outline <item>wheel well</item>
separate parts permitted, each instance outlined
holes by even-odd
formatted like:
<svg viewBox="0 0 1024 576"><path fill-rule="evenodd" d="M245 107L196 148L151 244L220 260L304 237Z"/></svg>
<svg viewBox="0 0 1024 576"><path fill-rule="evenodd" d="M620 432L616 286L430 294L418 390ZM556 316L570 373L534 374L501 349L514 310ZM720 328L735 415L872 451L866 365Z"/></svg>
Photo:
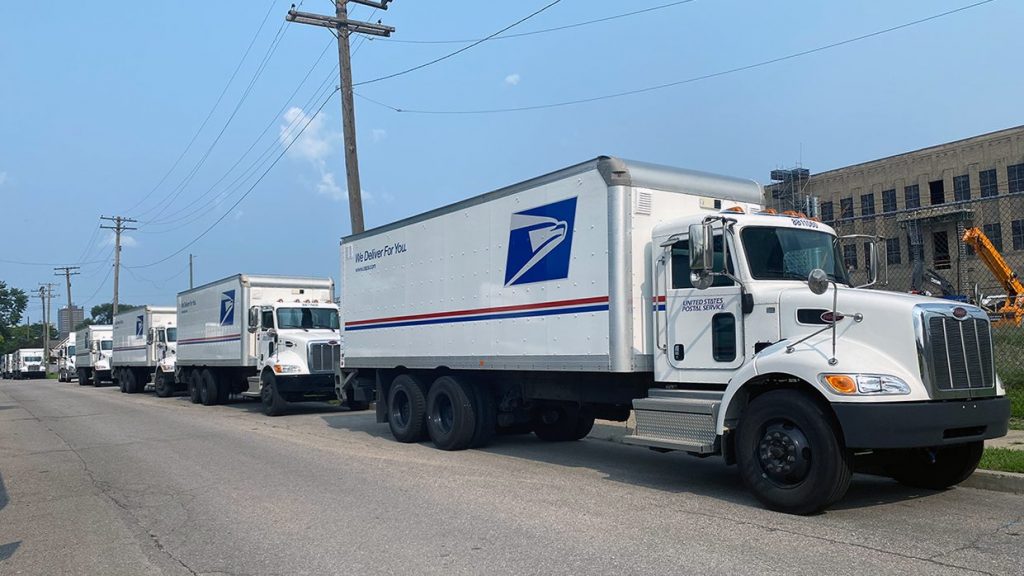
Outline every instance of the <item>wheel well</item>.
<svg viewBox="0 0 1024 576"><path fill-rule="evenodd" d="M832 424L841 439L842 432L838 424L838 420L830 403L819 390L802 378L783 373L769 373L755 377L743 385L735 394L730 402L725 417L725 426L734 432L739 424L748 405L756 398L768 392L779 390L797 390L821 406L825 412L831 416ZM735 462L734 434L729 432L726 436L723 448L727 463L731 464Z"/></svg>

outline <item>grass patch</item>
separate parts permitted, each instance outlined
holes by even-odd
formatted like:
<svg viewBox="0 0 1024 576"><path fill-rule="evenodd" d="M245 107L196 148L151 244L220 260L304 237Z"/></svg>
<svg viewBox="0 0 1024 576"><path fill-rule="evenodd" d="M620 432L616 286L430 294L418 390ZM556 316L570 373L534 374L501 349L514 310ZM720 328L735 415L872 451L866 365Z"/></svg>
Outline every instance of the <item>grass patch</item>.
<svg viewBox="0 0 1024 576"><path fill-rule="evenodd" d="M991 470L1019 473L1024 473L1024 451L1001 448L986 448L980 461L979 468Z"/></svg>
<svg viewBox="0 0 1024 576"><path fill-rule="evenodd" d="M1007 386L1007 395L1010 399L1011 403L1011 413L1010 428L1024 431L1024 385L1017 384L1012 386Z"/></svg>

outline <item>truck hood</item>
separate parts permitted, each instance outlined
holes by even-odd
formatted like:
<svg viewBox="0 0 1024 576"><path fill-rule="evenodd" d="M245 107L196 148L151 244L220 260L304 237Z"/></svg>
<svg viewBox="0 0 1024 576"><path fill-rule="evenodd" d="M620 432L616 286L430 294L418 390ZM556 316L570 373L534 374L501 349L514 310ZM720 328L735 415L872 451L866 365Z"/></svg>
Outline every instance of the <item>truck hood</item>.
<svg viewBox="0 0 1024 576"><path fill-rule="evenodd" d="M948 300L884 291L839 287L837 297L836 345L833 357L832 330L828 329L798 344L799 340L827 326L833 304L833 287L821 295L815 295L805 285L780 291L778 302L781 344L772 348L773 353L786 353L785 347L794 345L791 357L809 365L815 376L824 373L870 373L896 376L911 385L913 399L927 399L933 396L926 381L922 361L923 338L920 325L920 312L925 309L951 316L956 308L974 318L988 318L983 310L974 306Z"/></svg>
<svg viewBox="0 0 1024 576"><path fill-rule="evenodd" d="M339 331L320 329L303 330L299 329L289 329L287 330L278 330L278 340L284 347L286 342L292 342L295 347L304 349L308 343L312 342L335 341L341 343L341 336Z"/></svg>

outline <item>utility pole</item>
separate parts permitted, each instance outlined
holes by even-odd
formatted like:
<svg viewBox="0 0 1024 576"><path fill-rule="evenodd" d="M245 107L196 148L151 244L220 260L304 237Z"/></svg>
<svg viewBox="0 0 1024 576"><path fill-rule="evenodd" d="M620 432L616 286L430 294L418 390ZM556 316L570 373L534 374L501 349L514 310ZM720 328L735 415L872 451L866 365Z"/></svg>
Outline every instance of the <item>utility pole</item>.
<svg viewBox="0 0 1024 576"><path fill-rule="evenodd" d="M56 276L64 275L66 280L67 300L68 317L71 318L71 309L73 305L71 285L71 276L80 274L77 270L81 269L76 266L66 266L64 267L58 267L54 268Z"/></svg>
<svg viewBox="0 0 1024 576"><path fill-rule="evenodd" d="M335 17L297 11L293 4L286 17L287 21L320 26L334 29L338 41L339 69L341 84L341 97L348 194L352 234L364 232L364 224L356 141L355 120L349 36L353 32L378 36L389 37L395 28L379 24L348 19L347 6L349 1L386 11L391 0L335 0L336 13Z"/></svg>
<svg viewBox="0 0 1024 576"><path fill-rule="evenodd" d="M192 289L194 286L194 267L193 269L194 257L190 252L189 257L189 289Z"/></svg>
<svg viewBox="0 0 1024 576"><path fill-rule="evenodd" d="M122 232L130 230L137 230L137 228L125 226L126 223L136 223L137 221L133 219L119 216L109 217L101 216L101 220L114 222L113 226L100 225L100 229L110 229L115 231L114 272L114 280L111 322L118 311L119 277L121 244L121 236Z"/></svg>
<svg viewBox="0 0 1024 576"><path fill-rule="evenodd" d="M44 373L48 372L49 361L50 357L50 345L49 341L50 331L51 308L50 304L53 296L54 283L40 283L39 296L42 302L43 308L43 335L44 347L43 359Z"/></svg>

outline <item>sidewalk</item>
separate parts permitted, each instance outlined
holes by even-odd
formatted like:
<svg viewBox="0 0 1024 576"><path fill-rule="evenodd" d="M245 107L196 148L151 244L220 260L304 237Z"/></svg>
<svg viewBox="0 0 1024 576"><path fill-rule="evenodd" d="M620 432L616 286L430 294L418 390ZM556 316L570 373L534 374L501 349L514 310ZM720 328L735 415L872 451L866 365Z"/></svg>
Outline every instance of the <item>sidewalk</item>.
<svg viewBox="0 0 1024 576"><path fill-rule="evenodd" d="M1005 448L1015 450L1024 451L1024 430L1009 430L1006 436L999 438L986 441L986 448Z"/></svg>

